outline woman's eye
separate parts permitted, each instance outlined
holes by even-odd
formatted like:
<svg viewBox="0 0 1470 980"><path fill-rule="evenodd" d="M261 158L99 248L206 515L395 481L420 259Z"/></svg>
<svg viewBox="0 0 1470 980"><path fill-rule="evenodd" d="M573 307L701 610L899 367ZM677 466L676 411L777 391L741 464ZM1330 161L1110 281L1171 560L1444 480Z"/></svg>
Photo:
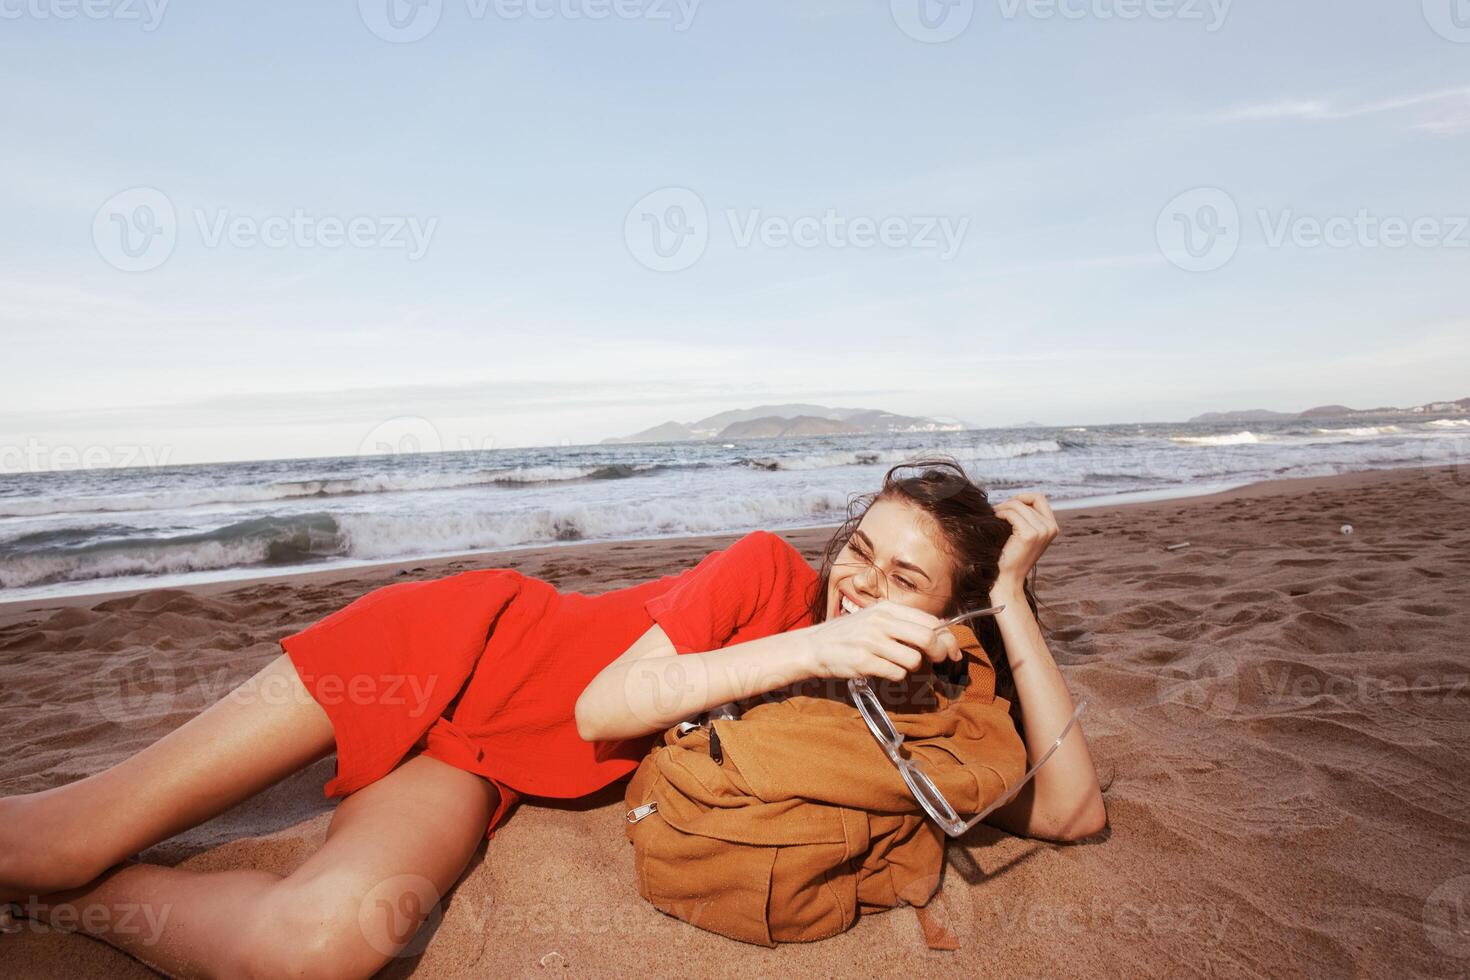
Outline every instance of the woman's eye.
<svg viewBox="0 0 1470 980"><path fill-rule="evenodd" d="M912 591L916 591L916 586L911 582L901 577L895 578L895 580L898 584L907 590Z"/></svg>

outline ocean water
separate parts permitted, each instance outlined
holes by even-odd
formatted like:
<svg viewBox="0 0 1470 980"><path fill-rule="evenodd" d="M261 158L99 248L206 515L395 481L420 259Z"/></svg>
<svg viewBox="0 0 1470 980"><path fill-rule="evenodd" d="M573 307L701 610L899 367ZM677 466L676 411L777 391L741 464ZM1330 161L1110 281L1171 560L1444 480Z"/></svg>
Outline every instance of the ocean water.
<svg viewBox="0 0 1470 980"><path fill-rule="evenodd" d="M1120 425L746 441L552 447L0 475L0 601L155 585L177 585L345 565L535 545L823 525L841 520L851 496L876 489L887 466L931 451L953 455L999 499L1021 490L1042 490L1060 505L1204 493L1266 479L1470 461L1470 420L1409 417L1390 424L1306 422Z"/></svg>

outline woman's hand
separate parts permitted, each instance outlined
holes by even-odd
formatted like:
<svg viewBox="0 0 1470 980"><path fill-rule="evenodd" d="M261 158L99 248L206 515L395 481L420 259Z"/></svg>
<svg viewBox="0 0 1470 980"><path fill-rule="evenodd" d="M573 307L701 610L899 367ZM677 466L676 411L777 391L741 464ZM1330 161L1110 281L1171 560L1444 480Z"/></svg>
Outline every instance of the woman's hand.
<svg viewBox="0 0 1470 980"><path fill-rule="evenodd" d="M854 613L842 615L799 631L805 644L805 671L811 678L836 678L875 677L901 682L927 659L935 663L961 657L956 639L949 629L936 629L942 621L927 612L896 602L883 600Z"/></svg>
<svg viewBox="0 0 1470 980"><path fill-rule="evenodd" d="M1023 586L1027 576L1050 544L1059 535L1059 527L1048 501L1042 493L1027 492L1020 493L996 506L994 512L1012 525L1012 533L1003 548L999 560L999 574L990 594L999 601L1015 601L1023 592Z"/></svg>

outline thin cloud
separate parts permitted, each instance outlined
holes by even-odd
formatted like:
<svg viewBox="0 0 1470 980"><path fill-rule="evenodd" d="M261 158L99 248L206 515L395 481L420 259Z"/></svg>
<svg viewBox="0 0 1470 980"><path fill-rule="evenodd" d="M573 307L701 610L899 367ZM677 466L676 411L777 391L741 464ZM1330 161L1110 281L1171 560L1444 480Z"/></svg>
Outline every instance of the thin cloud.
<svg viewBox="0 0 1470 980"><path fill-rule="evenodd" d="M1320 99L1286 100L1233 107L1208 115L1206 121L1214 123L1230 123L1287 120L1334 122L1373 116L1418 112L1418 118L1409 124L1409 128L1439 135L1451 135L1470 130L1470 87L1458 87L1384 99L1342 104Z"/></svg>

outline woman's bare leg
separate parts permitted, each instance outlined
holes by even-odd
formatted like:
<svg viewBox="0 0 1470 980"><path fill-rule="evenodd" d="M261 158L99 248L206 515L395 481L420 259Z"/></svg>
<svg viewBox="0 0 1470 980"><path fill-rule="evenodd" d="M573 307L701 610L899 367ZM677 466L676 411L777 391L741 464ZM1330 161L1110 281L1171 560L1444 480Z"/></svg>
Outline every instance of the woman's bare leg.
<svg viewBox="0 0 1470 980"><path fill-rule="evenodd" d="M203 873L139 864L116 869L88 887L32 900L24 913L64 928L88 932L174 977L368 977L402 950L461 874L478 847L499 799L493 783L419 754L345 800L336 810L324 846L287 878L250 870Z"/></svg>
<svg viewBox="0 0 1470 980"><path fill-rule="evenodd" d="M283 654L214 705L158 741L110 769L63 786L31 794L0 799L0 901L16 901L26 896L81 886L129 856L216 815L330 752L334 744L333 730L324 709L309 695L288 657Z"/></svg>

